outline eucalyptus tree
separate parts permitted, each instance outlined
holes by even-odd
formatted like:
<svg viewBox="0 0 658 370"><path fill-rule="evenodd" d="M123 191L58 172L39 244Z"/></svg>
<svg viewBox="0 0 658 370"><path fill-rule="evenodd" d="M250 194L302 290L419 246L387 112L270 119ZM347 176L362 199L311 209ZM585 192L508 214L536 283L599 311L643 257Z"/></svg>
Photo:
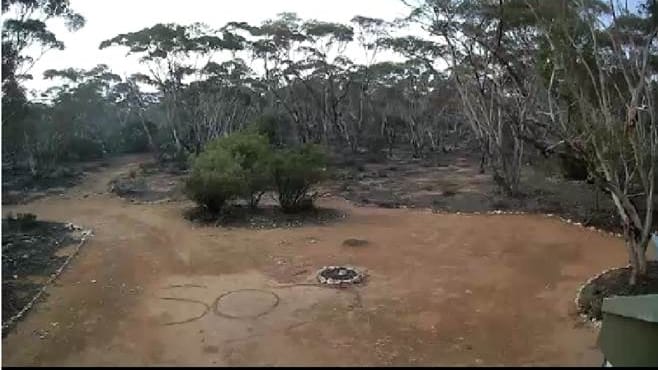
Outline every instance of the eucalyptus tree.
<svg viewBox="0 0 658 370"><path fill-rule="evenodd" d="M263 108L262 98L254 87L255 80L252 72L241 59L235 59L220 63L211 62L204 67L203 72L207 77L190 83L183 93L182 102L188 115L186 121L191 127L187 132L189 137L186 141L191 143L194 152L198 154L206 143L220 136L226 135L245 127L247 123L252 121Z"/></svg>
<svg viewBox="0 0 658 370"><path fill-rule="evenodd" d="M352 27L341 24L311 20L304 23L302 27L308 41L300 48L304 53L304 59L291 70L308 90L310 96L323 117L322 127L324 138L332 129L336 136L351 148L355 150L354 138L346 124L343 107L352 81L352 61L345 57L344 52L354 36ZM307 78L301 75L301 71L307 72Z"/></svg>
<svg viewBox="0 0 658 370"><path fill-rule="evenodd" d="M391 24L381 19L362 16L354 16L351 21L354 31L354 38L357 42L363 58L363 63L356 66L353 76L352 89L352 95L347 101L349 106L345 117L352 132L354 148L360 144L365 130L369 129L377 133L379 124L374 120L376 116L372 102L373 86L373 81L377 76L372 73L372 68L377 62L377 58L381 51L386 48L382 41L388 34Z"/></svg>
<svg viewBox="0 0 658 370"><path fill-rule="evenodd" d="M652 234L658 226L655 215L657 207L656 186L658 179L658 125L656 99L657 95L658 53L656 13L655 2L649 1L646 7L634 10L613 2L563 0L551 7L546 4L528 2L527 6L541 28L543 37L541 72L545 82L547 100L542 112L544 117L536 122L544 144L554 150L562 150L586 164L590 175L611 197L622 225L632 271L630 285L647 275L646 251Z"/></svg>
<svg viewBox="0 0 658 370"><path fill-rule="evenodd" d="M126 77L122 82L114 86L111 93L111 100L116 106L117 118L121 126L127 128L134 120L138 121L148 144L148 149L154 154L156 158L159 157L159 147L156 141L154 132L157 128L148 117L148 111L157 105L159 100L155 93L148 93L143 91L139 85L139 81L144 81L147 77L137 73Z"/></svg>
<svg viewBox="0 0 658 370"><path fill-rule="evenodd" d="M99 156L108 151L108 142L113 130L118 128L115 121L115 106L110 99L110 95L114 86L121 81L119 76L111 72L107 66L101 64L89 70L79 70L70 68L63 70L45 70L44 79L59 79L62 84L50 89L50 93L53 94L51 119L52 131L52 139L57 140L60 152L55 154L58 159L71 159L72 155L89 159L94 156Z"/></svg>
<svg viewBox="0 0 658 370"><path fill-rule="evenodd" d="M140 55L139 61L148 68L149 72L142 81L158 88L162 96L161 102L165 112L165 129L170 132L178 155L182 154L187 150L191 150L192 144L183 140L190 135L184 130L188 129L183 119L185 113L180 104L182 92L188 80L199 76L200 67L194 63L204 59L206 65L217 52L227 50L231 51L240 50L243 46L240 38L233 34L224 31L224 38L219 31L213 30L200 23L195 23L187 26L172 24L159 24L134 32L118 35L99 44L101 49L113 46L122 46L128 48L128 54Z"/></svg>
<svg viewBox="0 0 658 370"><path fill-rule="evenodd" d="M277 90L284 82L284 77L281 72L295 59L295 53L300 43L307 40L301 31L301 19L294 13L279 13L276 18L266 20L259 26L251 25L245 22L229 22L221 29L239 36L238 32L246 32L244 39L245 45L250 53L252 61L261 61L264 75L262 80L270 96L270 103L272 103Z"/></svg>
<svg viewBox="0 0 658 370"><path fill-rule="evenodd" d="M31 103L30 110L20 125L7 125L3 131L3 137L19 137L22 139L13 144L12 150L24 159L33 176L39 176L45 174L59 162L74 159L89 158L103 155L114 129L116 130L114 106L109 98L111 90L119 82L119 77L110 72L106 65L100 65L88 70L69 68L61 70L50 69L44 72L44 79L55 79L60 82L43 93L43 97L49 99L49 104Z"/></svg>
<svg viewBox="0 0 658 370"><path fill-rule="evenodd" d="M438 55L449 67L463 106L463 113L480 143L482 154L482 169L489 158L494 177L503 190L511 194L519 194L520 179L527 120L537 99L536 74L533 69L538 35L532 22L527 22L528 16L518 10L523 1L451 0L422 0L412 3L412 11L408 20L420 25L432 35ZM420 46L424 46L429 42L421 42Z"/></svg>
<svg viewBox="0 0 658 370"><path fill-rule="evenodd" d="M47 52L54 49L62 50L65 46L47 26L46 22L51 19L62 19L70 31L76 31L84 25L85 19L71 8L68 0L3 0L1 5L4 19L2 27L2 102L3 154L21 160L14 155L21 149L14 144L30 140L23 135L28 131L21 127L24 119L32 119L42 114L42 106L34 106L40 111L27 118L31 106L28 101L22 83L25 79L31 79L30 71L33 65Z"/></svg>
<svg viewBox="0 0 658 370"><path fill-rule="evenodd" d="M259 27L240 22L230 22L224 28L234 32L239 30L248 33L248 43L253 61L261 61L265 76L261 80L266 88L269 106L278 105L289 114L295 125L295 131L301 141L328 141L331 134L349 145L351 137L344 123L342 107L347 95L347 89L351 79L351 61L344 56L345 49L353 38L353 31L351 27L342 24L310 20L304 22L293 13L281 13L274 19L266 20Z"/></svg>

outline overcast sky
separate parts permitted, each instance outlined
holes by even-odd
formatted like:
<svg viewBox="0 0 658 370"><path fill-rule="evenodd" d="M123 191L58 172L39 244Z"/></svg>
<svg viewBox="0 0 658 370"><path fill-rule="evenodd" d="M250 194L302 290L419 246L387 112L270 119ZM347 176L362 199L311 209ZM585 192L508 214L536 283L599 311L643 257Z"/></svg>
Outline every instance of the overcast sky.
<svg viewBox="0 0 658 370"><path fill-rule="evenodd" d="M31 71L35 79L26 83L29 89L43 90L54 82L42 80L43 71L51 68L58 69L71 67L80 68L89 68L101 63L107 64L116 73L121 75L133 73L141 68L134 58L126 58L126 48L111 48L99 50L99 43L120 33L132 32L159 23L171 23L187 24L195 22L202 22L218 28L230 21L244 21L254 24L273 17L282 12L296 12L301 19L316 19L324 21L347 22L355 15L360 15L391 20L407 14L407 7L399 0L183 0L114 0L110 1L90 0L71 0L72 7L86 18L86 25L77 32L68 32L61 21L50 21L49 26L65 44L66 49L62 51L52 50L42 57Z"/></svg>

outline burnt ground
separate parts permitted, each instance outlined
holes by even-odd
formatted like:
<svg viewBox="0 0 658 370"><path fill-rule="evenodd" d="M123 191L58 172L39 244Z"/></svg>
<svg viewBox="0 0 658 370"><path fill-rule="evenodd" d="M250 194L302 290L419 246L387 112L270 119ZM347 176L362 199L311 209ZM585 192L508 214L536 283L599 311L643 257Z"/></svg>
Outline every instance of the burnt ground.
<svg viewBox="0 0 658 370"><path fill-rule="evenodd" d="M132 167L126 172L122 173L110 181L109 186L109 191L121 197L129 200L133 202L155 202L173 199L180 199L184 197L181 179L187 172L178 165L169 162L165 163L152 161L148 161Z"/></svg>
<svg viewBox="0 0 658 370"><path fill-rule="evenodd" d="M62 164L48 173L36 178L27 169L17 168L12 168L3 164L2 169L2 205L23 204L48 195L61 195L69 188L79 184L87 173L96 171L109 166L109 161L105 160Z"/></svg>
<svg viewBox="0 0 658 370"><path fill-rule="evenodd" d="M21 220L13 218L2 218L2 319L3 323L15 315L29 302L48 279L62 264L66 260L69 247L79 243L80 239L72 234L72 230L62 223L25 219Z"/></svg>
<svg viewBox="0 0 658 370"><path fill-rule="evenodd" d="M241 227L256 229L272 229L282 227L288 228L315 225L327 225L347 217L345 213L336 209L317 207L295 213L285 213L276 205L272 203L261 205L256 209L252 209L244 205L234 205L229 207L220 215L212 214L200 207L196 207L188 209L184 213L185 218L197 224L206 226Z"/></svg>
<svg viewBox="0 0 658 370"><path fill-rule="evenodd" d="M641 280L634 286L628 285L631 271L628 267L609 271L599 276L584 287L581 292L578 303L579 308L579 312L585 315L590 319L602 320L602 313L601 309L604 298L614 296L626 296L650 294L658 294L658 261L649 261L647 268L647 278Z"/></svg>
<svg viewBox="0 0 658 370"><path fill-rule="evenodd" d="M479 159L475 154L463 152L441 153L421 159L414 159L403 153L396 158L383 161L370 161L365 157L353 156L335 162L333 172L334 178L330 188L332 192L340 195L358 204L388 208L430 208L436 211L451 212L484 212L498 210L521 211L532 213L552 213L591 226L617 232L619 228L616 213L608 196L584 181L566 180L562 175L557 163L545 160L537 160L533 166L525 166L522 173L522 195L514 198L500 192L488 171L482 175L479 171Z"/></svg>
<svg viewBox="0 0 658 370"><path fill-rule="evenodd" d="M621 232L615 208L607 195L586 182L565 179L557 161L535 158L534 163L523 168L522 184L522 195L515 197L502 193L493 180L490 172L479 173L479 157L471 151L461 150L456 152L431 154L421 159L412 158L409 152L396 152L394 158L383 158L370 155L338 155L333 158L331 167L332 179L321 186L323 195L339 195L361 206L373 206L385 208L427 208L439 212L478 212L482 213L496 210L521 211L529 213L555 214L582 224L614 232ZM148 161L130 168L110 181L109 191L133 202L153 202L186 199L183 190L182 180L187 172L174 163L159 163ZM244 205L233 209L221 219L197 209L186 211L186 218L202 224L214 223L218 225L242 227L269 228L281 226L296 226L317 221L321 223L336 217L322 210L296 216L285 214L270 205L254 212Z"/></svg>

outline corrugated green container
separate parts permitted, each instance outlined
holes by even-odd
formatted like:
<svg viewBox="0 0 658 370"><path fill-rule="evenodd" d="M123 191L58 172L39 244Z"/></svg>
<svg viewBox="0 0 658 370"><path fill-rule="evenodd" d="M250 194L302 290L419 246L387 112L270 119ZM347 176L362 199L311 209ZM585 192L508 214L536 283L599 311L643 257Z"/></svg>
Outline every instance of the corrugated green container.
<svg viewBox="0 0 658 370"><path fill-rule="evenodd" d="M615 297L605 298L602 305L603 319L598 341L601 349L607 361L613 366L658 366L658 294L647 295Z"/></svg>

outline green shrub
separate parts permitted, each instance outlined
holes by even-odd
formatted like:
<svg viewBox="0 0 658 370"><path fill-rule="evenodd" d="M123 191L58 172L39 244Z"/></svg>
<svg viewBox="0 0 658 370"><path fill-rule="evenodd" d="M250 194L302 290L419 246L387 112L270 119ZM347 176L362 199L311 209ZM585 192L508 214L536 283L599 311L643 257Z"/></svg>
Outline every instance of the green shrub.
<svg viewBox="0 0 658 370"><path fill-rule="evenodd" d="M244 186L244 172L239 164L227 149L219 147L212 147L203 152L193 160L191 173L185 184L185 192L194 201L203 206L212 213L219 213L224 207L227 201L234 199L240 194Z"/></svg>
<svg viewBox="0 0 658 370"><path fill-rule="evenodd" d="M274 154L271 166L272 176L277 194L279 203L284 212L294 212L306 209L312 207L315 195L308 194L311 186L319 182L325 177L326 157L323 151L314 145L307 144L301 147L293 149L283 149L278 151Z"/></svg>
<svg viewBox="0 0 658 370"><path fill-rule="evenodd" d="M240 197L247 199L252 207L256 207L263 193L270 187L271 181L269 166L271 151L266 137L253 133L235 133L231 135L215 140L209 143L200 155L192 160L192 172L186 183L186 189L188 196L214 213L220 212L227 201Z"/></svg>
<svg viewBox="0 0 658 370"><path fill-rule="evenodd" d="M248 200L251 207L255 208L264 192L270 188L271 180L269 172L269 162L272 155L267 137L255 133L245 132L239 132L217 140L209 144L206 150L210 150L223 149L229 152L242 170L243 181L242 188L240 195L244 198Z"/></svg>
<svg viewBox="0 0 658 370"><path fill-rule="evenodd" d="M102 143L91 139L74 137L70 142L65 154L66 158L70 160L90 160L99 159L104 156L104 152Z"/></svg>

